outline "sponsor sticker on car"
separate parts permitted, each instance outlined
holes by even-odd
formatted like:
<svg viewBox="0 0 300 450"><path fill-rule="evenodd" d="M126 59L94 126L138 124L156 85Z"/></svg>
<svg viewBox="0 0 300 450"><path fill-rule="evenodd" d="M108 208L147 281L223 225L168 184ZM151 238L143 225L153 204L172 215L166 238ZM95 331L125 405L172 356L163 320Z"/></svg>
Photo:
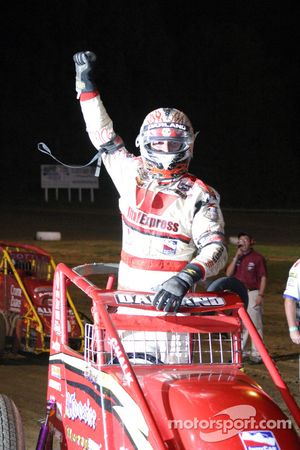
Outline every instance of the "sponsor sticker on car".
<svg viewBox="0 0 300 450"><path fill-rule="evenodd" d="M186 296L182 302L182 306L191 307L210 307L212 306L217 307L227 305L223 297L219 297L213 296L214 297L196 296ZM115 294L115 299L118 304L124 304L128 305L132 304L139 305L152 305L153 300L155 295L143 294L123 294L117 293L119 294Z"/></svg>
<svg viewBox="0 0 300 450"><path fill-rule="evenodd" d="M244 446L245 450L281 450L272 431L267 430L265 431L243 431L240 435L241 440Z"/></svg>

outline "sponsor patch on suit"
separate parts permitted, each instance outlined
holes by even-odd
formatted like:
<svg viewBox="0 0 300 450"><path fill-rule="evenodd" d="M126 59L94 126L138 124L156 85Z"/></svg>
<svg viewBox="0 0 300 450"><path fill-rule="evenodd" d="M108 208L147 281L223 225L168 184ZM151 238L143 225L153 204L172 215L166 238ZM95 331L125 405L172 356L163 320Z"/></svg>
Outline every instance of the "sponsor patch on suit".
<svg viewBox="0 0 300 450"><path fill-rule="evenodd" d="M166 239L163 243L163 248L162 253L166 255L174 255L176 254L177 246L177 241L175 240Z"/></svg>

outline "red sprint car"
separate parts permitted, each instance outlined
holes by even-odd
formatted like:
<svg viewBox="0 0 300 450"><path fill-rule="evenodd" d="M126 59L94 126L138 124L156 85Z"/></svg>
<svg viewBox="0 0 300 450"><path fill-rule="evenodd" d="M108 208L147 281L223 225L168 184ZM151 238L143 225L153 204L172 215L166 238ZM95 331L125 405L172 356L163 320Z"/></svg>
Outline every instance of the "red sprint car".
<svg viewBox="0 0 300 450"><path fill-rule="evenodd" d="M39 435L36 449L151 450L226 450L299 450L299 438L292 422L264 390L244 370L241 348L241 325L247 327L269 373L287 405L296 424L300 426L300 411L267 351L247 313L245 306L246 298L240 286L231 278L223 278L212 283L207 292L187 294L177 314L157 312L152 305L152 293L119 291L113 289L113 281L117 268L103 264L86 265L71 269L60 263L55 271L47 398L47 416ZM72 282L90 299L93 322L86 325L84 352L71 349L67 330L68 324L66 286ZM100 289L91 275L110 271L106 288Z"/></svg>
<svg viewBox="0 0 300 450"><path fill-rule="evenodd" d="M39 247L18 243L0 241L0 353L4 354L6 350L12 348L26 352L36 353L49 352L52 306L53 276L56 265L51 255ZM69 294L67 292L67 325L70 338L76 348L82 348L84 330L81 315L77 310Z"/></svg>

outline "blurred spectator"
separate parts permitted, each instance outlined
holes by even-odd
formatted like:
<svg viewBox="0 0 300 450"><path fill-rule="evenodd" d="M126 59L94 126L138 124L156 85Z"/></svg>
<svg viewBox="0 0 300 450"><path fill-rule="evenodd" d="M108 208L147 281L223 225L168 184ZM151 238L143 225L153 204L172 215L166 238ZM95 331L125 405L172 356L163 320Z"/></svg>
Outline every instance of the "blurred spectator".
<svg viewBox="0 0 300 450"><path fill-rule="evenodd" d="M232 276L242 281L248 290L249 301L247 311L251 319L262 339L263 339L263 302L264 294L267 282L267 272L266 261L264 257L253 249L254 241L251 235L245 232L240 232L238 235L237 250L231 262L228 266L226 272L226 276ZM253 342L251 340L251 351L245 350L249 335L248 331L244 327L242 335L242 347L244 359L250 358L251 363L261 363L261 358Z"/></svg>
<svg viewBox="0 0 300 450"><path fill-rule="evenodd" d="M289 328L289 332L292 342L296 344L300 344L299 320L300 314L300 259L298 259L293 265L290 269L285 290L283 294L285 301L285 312Z"/></svg>

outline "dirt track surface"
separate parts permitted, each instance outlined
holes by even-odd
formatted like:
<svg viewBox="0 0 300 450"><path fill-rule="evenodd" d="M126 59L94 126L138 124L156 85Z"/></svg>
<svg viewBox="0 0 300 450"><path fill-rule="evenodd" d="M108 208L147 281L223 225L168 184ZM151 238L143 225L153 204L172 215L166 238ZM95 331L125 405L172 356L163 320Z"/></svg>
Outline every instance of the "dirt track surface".
<svg viewBox="0 0 300 450"><path fill-rule="evenodd" d="M112 214L108 211L100 212L93 207L83 212L79 204L77 209L68 207L57 210L53 207L24 209L16 211L12 209L2 210L0 215L1 225L1 233L0 240L9 240L38 245L54 252L56 262L62 261L70 265L75 265L94 261L89 259L94 253L96 260L97 247L107 245L107 261L117 261L120 242L120 225L118 212ZM39 429L39 420L44 418L46 405L47 357L31 358L24 361L0 360L0 392L13 398L21 413L25 430L27 450L35 450ZM290 342L287 332L281 298L283 284L279 284L277 293L273 296L266 295L264 319L265 343L285 382L300 406L299 379L299 347ZM227 223L227 236L234 235L241 230L251 230L258 241L266 243L294 244L299 246L299 214L282 215L235 213L225 212L225 219ZM289 412L273 383L264 365L246 365L244 370L257 381L282 408L290 418ZM53 244L34 241L35 233L41 231L62 231L62 242L58 248ZM288 222L289 229L284 228Z"/></svg>

